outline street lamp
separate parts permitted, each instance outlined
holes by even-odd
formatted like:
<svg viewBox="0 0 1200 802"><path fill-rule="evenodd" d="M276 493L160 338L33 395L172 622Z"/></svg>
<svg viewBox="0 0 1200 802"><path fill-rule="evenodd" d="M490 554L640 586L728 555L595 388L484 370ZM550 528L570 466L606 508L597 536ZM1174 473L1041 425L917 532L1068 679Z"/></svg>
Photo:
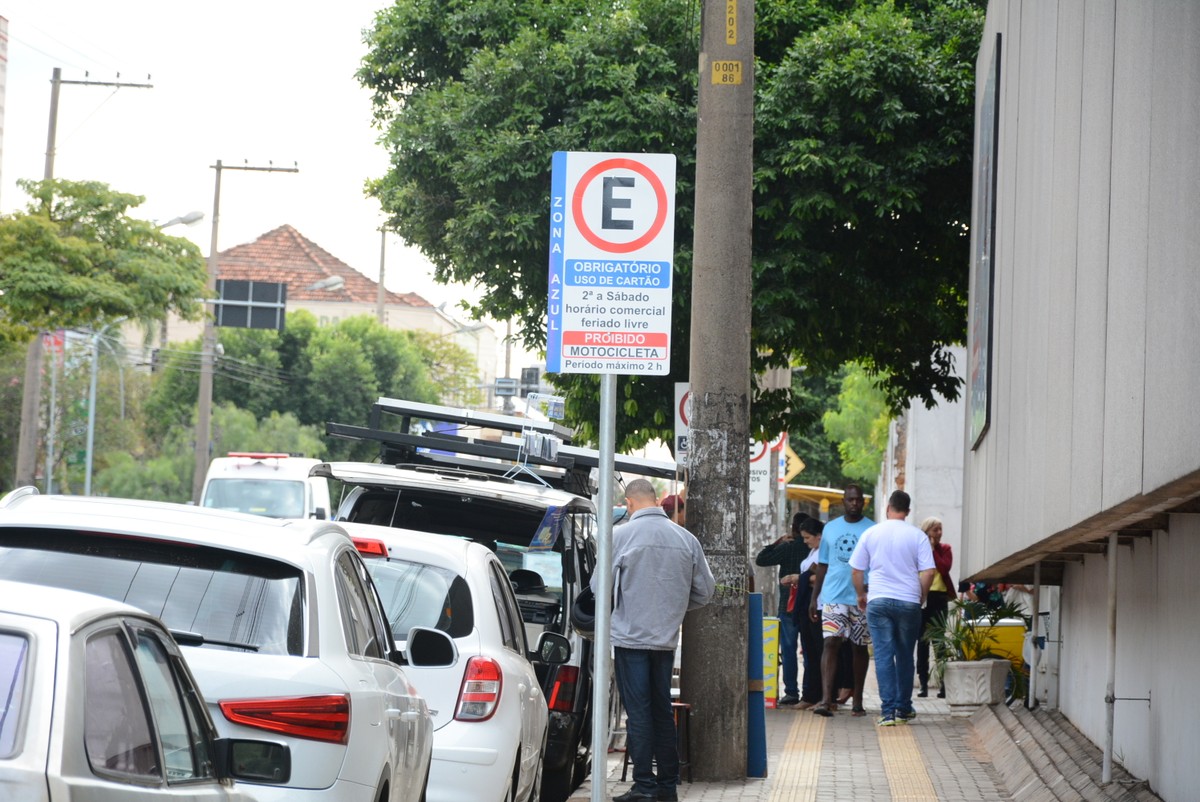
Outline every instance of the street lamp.
<svg viewBox="0 0 1200 802"><path fill-rule="evenodd" d="M92 359L90 381L87 430L85 479L84 496L91 496L91 490L93 471L96 406L98 363L100 355L100 343L105 334L111 327L123 323L127 318L122 318L105 325L100 330L92 332Z"/></svg>
<svg viewBox="0 0 1200 802"><path fill-rule="evenodd" d="M343 277L334 275L315 282L305 287L306 290L325 290L334 291L344 288L345 282Z"/></svg>
<svg viewBox="0 0 1200 802"><path fill-rule="evenodd" d="M175 217L168 221L157 226L160 230L176 225L192 225L202 220L205 215L202 211L195 210L187 213L184 215Z"/></svg>
<svg viewBox="0 0 1200 802"><path fill-rule="evenodd" d="M191 226L201 221L205 216L205 212L194 210L183 215L175 217L164 223L155 225L160 230L177 225L184 225ZM166 348L168 341L168 315L163 316L160 326L160 347Z"/></svg>

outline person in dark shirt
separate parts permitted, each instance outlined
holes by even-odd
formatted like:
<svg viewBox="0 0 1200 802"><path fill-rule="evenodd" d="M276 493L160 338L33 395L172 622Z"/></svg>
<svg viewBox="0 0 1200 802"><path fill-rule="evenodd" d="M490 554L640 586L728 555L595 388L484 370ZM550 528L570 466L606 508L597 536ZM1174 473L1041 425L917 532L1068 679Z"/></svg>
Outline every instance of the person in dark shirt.
<svg viewBox="0 0 1200 802"><path fill-rule="evenodd" d="M782 667L782 686L783 694L777 703L781 706L791 706L800 703L798 682L797 631L793 617L785 608L794 586L794 580L784 585L784 578L798 576L800 563L809 553L800 535L802 522L810 517L803 512L793 515L790 530L758 553L755 561L758 566L779 566L778 611L780 626L779 642Z"/></svg>

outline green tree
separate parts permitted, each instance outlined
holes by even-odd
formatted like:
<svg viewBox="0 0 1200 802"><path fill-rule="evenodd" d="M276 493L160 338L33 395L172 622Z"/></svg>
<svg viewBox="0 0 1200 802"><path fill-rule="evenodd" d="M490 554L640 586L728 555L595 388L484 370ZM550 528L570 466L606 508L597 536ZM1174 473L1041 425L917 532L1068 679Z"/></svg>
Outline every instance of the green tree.
<svg viewBox="0 0 1200 802"><path fill-rule="evenodd" d="M957 397L959 384L945 346L964 338L974 58L986 3L979 1L849 3L838 0L774 0L758 3L753 340L756 370L797 363L830 375L849 359L862 359L883 377L889 403L898 409L910 398ZM555 150L665 152L678 156L674 329L671 377L620 378L619 445L632 448L656 437L670 441L672 383L687 378L699 8L689 0L549 0L531 5L457 0L400 0L377 15L359 77L374 95L376 117L392 160L390 170L368 186L389 214L389 225L429 256L440 279L479 283L485 290L475 309L501 319L516 318L530 347L544 343L550 159ZM570 375L556 381L567 391L569 420L594 440L598 406L595 377ZM805 413L789 392L756 395L753 411L756 430L805 424Z"/></svg>
<svg viewBox="0 0 1200 802"><path fill-rule="evenodd" d="M863 365L854 362L846 367L837 399L837 408L826 412L822 420L827 437L836 443L841 460L841 470L846 477L873 485L879 475L883 457L886 450L891 413L884 393Z"/></svg>
<svg viewBox="0 0 1200 802"><path fill-rule="evenodd" d="M481 387L481 381L476 361L468 351L445 336L422 331L409 331L409 335L419 346L426 371L433 386L437 388L440 402L448 405L470 408L478 407L485 400Z"/></svg>
<svg viewBox="0 0 1200 802"><path fill-rule="evenodd" d="M439 401L438 389L430 378L426 362L433 357L407 332L389 330L370 316L351 317L331 327L320 328L311 314L303 310L289 313L284 331L232 329L218 329L218 339L224 353L218 358L214 378L214 403L233 403L261 420L273 412L290 413L302 424L322 427L329 421L364 425L370 405L382 394L426 402ZM160 359L160 376L147 403L148 416L156 436L162 436L170 426L187 425L194 413L198 389L199 340L173 347ZM341 459L347 457L340 445L330 444Z"/></svg>
<svg viewBox="0 0 1200 802"><path fill-rule="evenodd" d="M103 183L54 180L39 181L19 180L18 184L32 199L27 209L0 219L0 309L6 327L23 328L29 334L42 330L95 328L126 317L150 325L173 310L188 320L200 316L206 287L206 268L195 243L162 233L154 224L128 216L129 210L143 203L144 197L113 191Z"/></svg>
<svg viewBox="0 0 1200 802"><path fill-rule="evenodd" d="M804 369L795 372L793 376L793 402L805 412L805 420L812 421L806 425L793 427L789 432L789 445L805 463L805 470L793 481L814 486L841 488L850 480L843 472L842 464L837 445L827 434L822 420L825 413L837 407L842 371L834 375L820 374Z"/></svg>
<svg viewBox="0 0 1200 802"><path fill-rule="evenodd" d="M180 502L190 500L192 492L194 426L176 424L170 427L161 440L161 447L152 453L131 453L123 448L103 454L104 467L95 474L94 492L101 495ZM301 425L293 415L273 413L260 421L250 412L226 403L213 407L213 454L224 454L230 451L263 451L297 453L320 458L326 454L322 428Z"/></svg>

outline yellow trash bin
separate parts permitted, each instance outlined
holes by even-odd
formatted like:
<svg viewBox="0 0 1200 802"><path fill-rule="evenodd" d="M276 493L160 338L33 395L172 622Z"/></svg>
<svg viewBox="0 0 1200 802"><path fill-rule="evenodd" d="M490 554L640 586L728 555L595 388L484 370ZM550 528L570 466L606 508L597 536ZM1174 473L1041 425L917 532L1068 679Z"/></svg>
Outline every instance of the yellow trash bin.
<svg viewBox="0 0 1200 802"><path fill-rule="evenodd" d="M993 638L986 643L984 650L995 656L1009 659L1017 671L1021 670L1024 662L1023 651L1025 631L1025 621L1020 618L1007 618L997 620L995 624L990 624L984 619L978 619L970 623ZM975 659L977 655L969 654L968 659Z"/></svg>
<svg viewBox="0 0 1200 802"><path fill-rule="evenodd" d="M777 707L779 660L779 630L780 622L778 617L763 617L763 686L765 707L771 709Z"/></svg>

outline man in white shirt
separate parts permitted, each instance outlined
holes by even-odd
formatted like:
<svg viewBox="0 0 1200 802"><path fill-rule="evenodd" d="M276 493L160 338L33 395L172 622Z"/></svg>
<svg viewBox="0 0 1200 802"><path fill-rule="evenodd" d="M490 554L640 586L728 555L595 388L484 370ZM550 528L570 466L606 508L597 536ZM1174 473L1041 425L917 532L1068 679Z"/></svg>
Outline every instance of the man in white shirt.
<svg viewBox="0 0 1200 802"><path fill-rule="evenodd" d="M865 611L873 645L882 710L878 726L891 726L909 721L916 716L912 703L915 645L920 633L921 611L936 571L929 539L922 530L904 521L910 510L910 496L899 489L890 496L885 521L875 525L862 534L849 560L859 608ZM869 594L863 577L868 570L870 574Z"/></svg>

